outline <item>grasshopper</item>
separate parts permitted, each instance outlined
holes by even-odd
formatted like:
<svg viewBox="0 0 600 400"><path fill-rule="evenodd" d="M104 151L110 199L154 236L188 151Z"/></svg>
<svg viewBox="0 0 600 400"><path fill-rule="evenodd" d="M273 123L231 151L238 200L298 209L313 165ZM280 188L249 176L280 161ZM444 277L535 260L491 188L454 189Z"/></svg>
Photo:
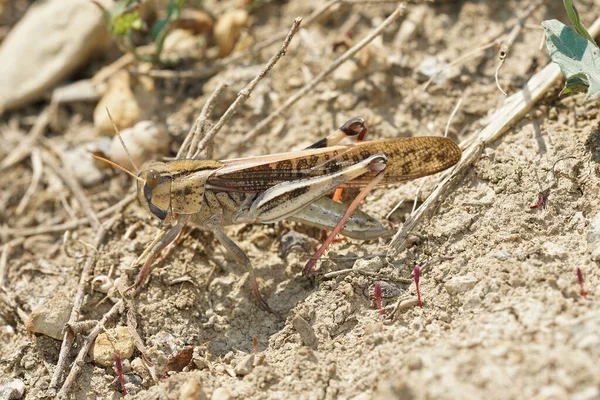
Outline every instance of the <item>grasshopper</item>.
<svg viewBox="0 0 600 400"><path fill-rule="evenodd" d="M270 309L261 294L250 259L222 230L224 226L242 223L274 223L284 218L331 231L326 240L306 264L303 274L313 273L313 267L337 234L357 239L368 240L387 235L390 231L374 218L356 208L375 186L396 183L437 173L456 164L461 159L461 150L452 140L442 137L422 137L400 138L362 142L368 128L362 118L355 117L344 124L335 132L304 150L263 156L223 160L182 159L169 162L150 162L142 167L136 174L107 160L103 160L124 171L136 179L138 200L148 212L163 221L163 227L155 239L139 258L136 264L147 258L132 288L140 288L156 255L177 237L188 222L209 229L234 258L248 269L254 294L261 307ZM325 196L340 187L363 187L349 207ZM358 136L357 144L337 145L341 140L350 136Z"/></svg>

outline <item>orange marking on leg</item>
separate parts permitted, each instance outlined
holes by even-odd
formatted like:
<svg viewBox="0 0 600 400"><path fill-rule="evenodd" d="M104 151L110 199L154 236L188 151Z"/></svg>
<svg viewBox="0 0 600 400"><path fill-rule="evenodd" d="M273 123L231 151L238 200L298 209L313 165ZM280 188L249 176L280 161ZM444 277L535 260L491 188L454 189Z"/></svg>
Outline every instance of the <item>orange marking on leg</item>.
<svg viewBox="0 0 600 400"><path fill-rule="evenodd" d="M336 236L343 228L348 219L350 218L353 213L368 194L383 178L388 167L384 167L361 191L353 201L344 214L338 223L324 242L314 255L309 260L306 264L303 273L305 275L313 273L313 269L317 261L323 254L328 247L333 241Z"/></svg>

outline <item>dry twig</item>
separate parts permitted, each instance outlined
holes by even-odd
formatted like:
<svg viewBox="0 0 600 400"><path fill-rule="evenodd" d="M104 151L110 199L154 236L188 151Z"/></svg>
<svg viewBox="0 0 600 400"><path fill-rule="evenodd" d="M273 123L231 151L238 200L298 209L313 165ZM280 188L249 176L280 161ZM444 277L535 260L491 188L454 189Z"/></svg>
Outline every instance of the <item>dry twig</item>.
<svg viewBox="0 0 600 400"><path fill-rule="evenodd" d="M192 158L197 158L200 153L206 145L220 130L229 120L238 109L248 98L256 86L273 67L280 58L284 56L292 38L298 30L302 19L300 18L296 18L288 34L279 50L269 61L261 71L258 76L253 79L248 85L241 90L235 100L226 111L219 120L205 136L199 144L195 154Z"/></svg>
<svg viewBox="0 0 600 400"><path fill-rule="evenodd" d="M18 147L11 152L5 159L0 162L0 172L18 163L30 155L33 148L38 139L42 136L50 120L50 116L55 106L52 103L44 109L39 115L35 123L29 132L27 138L20 143Z"/></svg>
<svg viewBox="0 0 600 400"><path fill-rule="evenodd" d="M67 327L74 326L78 321L85 293L85 289L92 269L95 263L97 252L105 238L107 232L113 224L120 216L116 215L104 227L101 223L98 227L93 246L95 250L92 254L88 255L81 272L80 278L72 309L68 323L63 335L63 340L58 361L51 380L48 390L48 395L55 395L60 378L67 364L67 359L75 338L75 333Z"/></svg>
<svg viewBox="0 0 600 400"><path fill-rule="evenodd" d="M0 237L10 237L21 236L25 237L49 233L58 233L74 229L80 226L88 224L90 222L88 218L81 218L76 220L67 222L61 224L46 226L39 226L24 228L12 228L0 230ZM97 214L98 218L105 218L119 212L137 198L137 193L134 192L130 194L117 203L101 211Z"/></svg>
<svg viewBox="0 0 600 400"><path fill-rule="evenodd" d="M95 230L99 229L101 225L99 220L92 208L90 203L78 182L77 182L70 171L61 168L55 160L45 149L41 154L42 159L46 165L48 165L62 180L71 191L80 205L83 211L89 220L91 227Z"/></svg>
<svg viewBox="0 0 600 400"><path fill-rule="evenodd" d="M500 62L495 72L495 81L498 88L504 96L507 96L506 92L502 89L499 83L498 76L500 69L504 63L509 51L524 25L526 20L530 16L532 12L545 2L547 0L537 0L528 7L519 18L516 25L512 29L506 38L502 43L498 54Z"/></svg>
<svg viewBox="0 0 600 400"><path fill-rule="evenodd" d="M405 8L405 4L400 4L392 14L364 38L349 49L339 57L323 71L286 100L285 102L260 122L252 129L243 136L233 150L238 150L242 148L262 132L277 118L284 112L313 89L332 72L345 62L347 61L368 44L401 16Z"/></svg>
<svg viewBox="0 0 600 400"><path fill-rule="evenodd" d="M16 216L20 216L24 211L37 188L42 175L43 170L43 166L40 155L39 149L33 148L31 152L31 158L33 174L32 175L32 180L22 199L21 200L18 205L15 212Z"/></svg>
<svg viewBox="0 0 600 400"><path fill-rule="evenodd" d="M200 140L200 136L204 133L206 124L213 108L216 100L220 95L228 86L226 83L221 83L210 96L206 101L199 115L193 124L178 152L176 157L177 159L184 158L191 158L195 152Z"/></svg>
<svg viewBox="0 0 600 400"><path fill-rule="evenodd" d="M0 255L0 287L4 287L4 282L6 271L6 267L8 262L8 258L13 247L21 245L24 241L24 237L20 237L10 241L6 243L2 246L2 251Z"/></svg>
<svg viewBox="0 0 600 400"><path fill-rule="evenodd" d="M62 387L58 393L58 396L65 397L68 395L81 369L84 364L84 360L96 338L105 328L106 323L121 312L125 302L121 299L116 303L113 306L102 318L86 337L82 346L80 349L78 354L72 364L71 370L69 372ZM47 394L52 395L50 391L50 387ZM54 387L53 389L55 394L56 387Z"/></svg>

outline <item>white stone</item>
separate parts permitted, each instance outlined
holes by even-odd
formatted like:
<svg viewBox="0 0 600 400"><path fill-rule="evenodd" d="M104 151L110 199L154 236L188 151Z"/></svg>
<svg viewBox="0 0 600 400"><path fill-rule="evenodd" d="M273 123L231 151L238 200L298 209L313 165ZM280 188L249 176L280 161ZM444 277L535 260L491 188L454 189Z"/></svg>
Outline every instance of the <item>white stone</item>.
<svg viewBox="0 0 600 400"><path fill-rule="evenodd" d="M476 278L470 275L463 276L456 276L446 282L445 282L444 286L448 293L452 295L466 292L475 286L477 282Z"/></svg>
<svg viewBox="0 0 600 400"><path fill-rule="evenodd" d="M254 358L255 358L254 354L250 354L246 356L236 365L236 366L234 370L236 375L239 376L244 376L249 374L252 372L254 363Z"/></svg>
<svg viewBox="0 0 600 400"><path fill-rule="evenodd" d="M0 110L14 109L32 101L40 99L49 89L68 76L78 67L86 63L90 57L108 42L109 37L102 11L89 0L50 0L33 4L22 19L14 26L0 47Z"/></svg>
<svg viewBox="0 0 600 400"><path fill-rule="evenodd" d="M220 387L214 390L212 395L211 400L229 400L232 398L232 394L230 390L229 389Z"/></svg>
<svg viewBox="0 0 600 400"><path fill-rule="evenodd" d="M150 155L156 153L162 153L167 151L170 141L170 137L165 127L151 121L140 121L132 127L124 130L120 132L124 142L135 164L139 167L145 162L149 160ZM112 141L110 151L110 157L112 161L128 169L133 169L127 155L117 135L115 135Z"/></svg>
<svg viewBox="0 0 600 400"><path fill-rule="evenodd" d="M593 243L599 240L600 240L600 213L598 213L591 222L590 227L588 234L587 239L589 243Z"/></svg>
<svg viewBox="0 0 600 400"><path fill-rule="evenodd" d="M19 379L15 379L5 384L0 385L0 400L14 400L22 398L25 392L26 387L24 382Z"/></svg>

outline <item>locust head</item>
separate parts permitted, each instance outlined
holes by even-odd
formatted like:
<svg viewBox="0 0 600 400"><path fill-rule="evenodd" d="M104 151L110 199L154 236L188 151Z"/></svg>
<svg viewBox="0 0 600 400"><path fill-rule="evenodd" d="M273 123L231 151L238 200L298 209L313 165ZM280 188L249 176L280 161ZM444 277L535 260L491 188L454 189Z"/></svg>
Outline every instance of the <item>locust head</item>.
<svg viewBox="0 0 600 400"><path fill-rule="evenodd" d="M137 193L140 204L152 214L162 220L166 218L171 207L171 197L172 177L166 164L161 162L151 162L140 170L137 176Z"/></svg>

